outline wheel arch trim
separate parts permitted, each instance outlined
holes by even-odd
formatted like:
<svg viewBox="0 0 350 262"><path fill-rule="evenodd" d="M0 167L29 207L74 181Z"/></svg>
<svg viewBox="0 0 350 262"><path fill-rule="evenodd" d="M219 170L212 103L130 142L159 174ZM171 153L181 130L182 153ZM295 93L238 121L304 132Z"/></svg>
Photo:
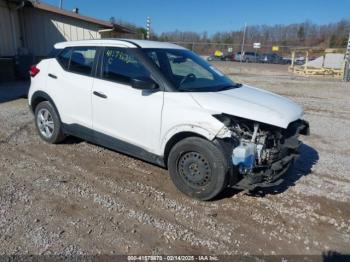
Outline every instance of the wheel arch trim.
<svg viewBox="0 0 350 262"><path fill-rule="evenodd" d="M57 108L53 100L50 96L50 95L43 91L35 91L31 97L30 102L30 108L33 113L35 112L35 108L40 102L47 101L51 103L55 110L58 115L58 116L61 122L61 120L59 111Z"/></svg>
<svg viewBox="0 0 350 262"><path fill-rule="evenodd" d="M192 125L180 125L173 128L167 132L162 141L160 150L163 154L165 164L167 162L167 158L172 147L177 143L183 139L187 138L188 137L200 137L208 140L211 141L216 137L216 134L200 126Z"/></svg>

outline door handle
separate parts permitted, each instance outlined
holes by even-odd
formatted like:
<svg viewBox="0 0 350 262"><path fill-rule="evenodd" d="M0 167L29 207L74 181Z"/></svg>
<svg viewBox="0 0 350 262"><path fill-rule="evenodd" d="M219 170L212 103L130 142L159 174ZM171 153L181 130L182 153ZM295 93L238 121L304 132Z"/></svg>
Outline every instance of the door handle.
<svg viewBox="0 0 350 262"><path fill-rule="evenodd" d="M50 73L47 75L52 78L57 79L57 76Z"/></svg>
<svg viewBox="0 0 350 262"><path fill-rule="evenodd" d="M104 94L96 91L93 92L94 95L99 97L102 98L106 99L107 97L108 96Z"/></svg>

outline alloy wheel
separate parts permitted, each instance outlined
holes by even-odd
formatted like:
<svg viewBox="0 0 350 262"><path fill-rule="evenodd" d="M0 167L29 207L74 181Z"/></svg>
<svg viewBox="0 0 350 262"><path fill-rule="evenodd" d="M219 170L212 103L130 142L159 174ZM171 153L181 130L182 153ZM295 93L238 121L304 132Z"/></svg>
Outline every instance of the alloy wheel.
<svg viewBox="0 0 350 262"><path fill-rule="evenodd" d="M54 132L54 122L51 113L45 108L43 108L39 110L37 114L37 125L41 135L48 139L51 138Z"/></svg>

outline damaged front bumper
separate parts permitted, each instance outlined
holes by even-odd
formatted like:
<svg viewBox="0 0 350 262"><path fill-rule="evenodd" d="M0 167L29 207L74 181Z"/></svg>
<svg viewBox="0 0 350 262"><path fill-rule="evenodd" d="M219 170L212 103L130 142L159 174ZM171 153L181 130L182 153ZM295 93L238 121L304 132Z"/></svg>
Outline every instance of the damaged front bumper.
<svg viewBox="0 0 350 262"><path fill-rule="evenodd" d="M284 181L283 177L290 169L297 158L299 154L292 154L287 156L280 160L273 163L270 168L264 172L260 173L254 173L246 176L237 183L230 187L237 189L249 190L253 190L257 188L263 188L275 186L280 184Z"/></svg>
<svg viewBox="0 0 350 262"><path fill-rule="evenodd" d="M303 135L310 135L309 124L306 120L299 120L292 123L288 128L287 132L289 132L288 135L283 144L283 148L281 150L279 159L273 162L269 167L262 170L257 170L249 174L245 175L238 181L231 185L232 188L243 190L253 190L257 188L265 188L275 186L281 184L284 180L284 176L291 168L299 155L298 150L301 143L298 138L300 134Z"/></svg>

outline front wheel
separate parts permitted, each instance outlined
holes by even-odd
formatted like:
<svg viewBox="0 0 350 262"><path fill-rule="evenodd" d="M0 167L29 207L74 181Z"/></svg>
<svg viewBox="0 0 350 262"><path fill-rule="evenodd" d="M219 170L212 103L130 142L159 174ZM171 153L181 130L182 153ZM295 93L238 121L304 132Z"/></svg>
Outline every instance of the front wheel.
<svg viewBox="0 0 350 262"><path fill-rule="evenodd" d="M228 167L223 152L215 145L211 142L202 138L194 137L190 137L181 141L174 146L170 152L168 160L168 167L171 178L176 187L182 192L188 196L202 200L209 200L215 197L225 188L227 180L226 178Z"/></svg>

